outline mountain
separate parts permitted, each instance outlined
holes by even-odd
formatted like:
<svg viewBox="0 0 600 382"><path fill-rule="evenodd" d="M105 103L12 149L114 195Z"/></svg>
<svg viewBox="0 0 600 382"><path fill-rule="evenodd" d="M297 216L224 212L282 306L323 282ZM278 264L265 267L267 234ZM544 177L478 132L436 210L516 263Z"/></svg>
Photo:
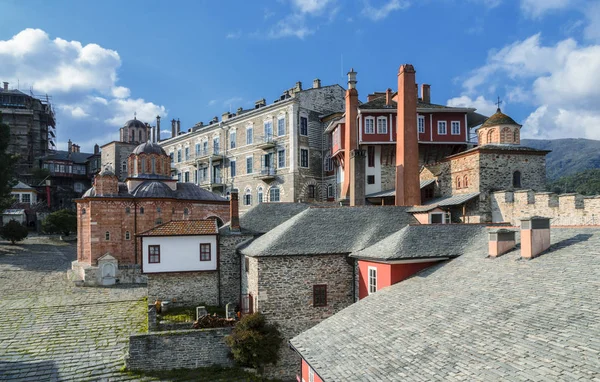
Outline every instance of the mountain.
<svg viewBox="0 0 600 382"><path fill-rule="evenodd" d="M551 150L553 151L546 156L547 180L551 181L589 169L600 168L600 141L587 139L569 139L542 140L534 139L525 139L521 140L521 145L538 149Z"/></svg>

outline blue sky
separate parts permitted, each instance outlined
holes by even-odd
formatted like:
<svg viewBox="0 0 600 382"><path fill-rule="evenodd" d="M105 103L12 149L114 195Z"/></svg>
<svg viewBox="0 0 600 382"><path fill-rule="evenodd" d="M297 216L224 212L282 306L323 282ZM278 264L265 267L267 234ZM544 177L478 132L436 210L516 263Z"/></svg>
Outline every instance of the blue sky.
<svg viewBox="0 0 600 382"><path fill-rule="evenodd" d="M398 65L411 62L417 70L417 82L431 83L433 103L476 107L485 114L494 113L496 96L503 98L503 110L524 124L523 136L539 138L580 137L600 139L600 86L600 0L354 0L190 1L53 1L3 0L0 5L3 21L0 28L0 80L38 94L51 93L57 111L59 148L64 149L69 138L89 151L95 143L103 144L117 137L118 128L136 112L139 119L152 123L157 113L163 117L163 129L169 129L169 119L180 118L183 130L231 109L252 106L255 100L265 97L269 103L300 80L308 88L316 77L325 85L346 82L345 73L353 66L358 73L358 91L363 101L368 93L395 87Z"/></svg>

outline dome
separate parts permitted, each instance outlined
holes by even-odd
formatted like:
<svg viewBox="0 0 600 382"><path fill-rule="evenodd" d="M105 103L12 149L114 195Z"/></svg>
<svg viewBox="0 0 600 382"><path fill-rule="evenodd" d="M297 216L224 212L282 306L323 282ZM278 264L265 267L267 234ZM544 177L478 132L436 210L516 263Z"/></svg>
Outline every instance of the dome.
<svg viewBox="0 0 600 382"><path fill-rule="evenodd" d="M152 154L167 155L163 148L158 144L157 143L147 142L148 143L143 143L139 145L134 149L133 154L134 154L138 155L143 153L148 154Z"/></svg>
<svg viewBox="0 0 600 382"><path fill-rule="evenodd" d="M131 120L130 120L125 123L124 128L144 128L147 126L143 122L135 118Z"/></svg>
<svg viewBox="0 0 600 382"><path fill-rule="evenodd" d="M173 190L169 186L164 183L160 181L153 180L149 180L142 183L135 188L132 193L133 196L139 198L171 198L175 196Z"/></svg>
<svg viewBox="0 0 600 382"><path fill-rule="evenodd" d="M502 113L500 108L498 108L496 113L489 118L482 124L482 128L501 125L520 125L513 120L512 118L507 115L503 113Z"/></svg>

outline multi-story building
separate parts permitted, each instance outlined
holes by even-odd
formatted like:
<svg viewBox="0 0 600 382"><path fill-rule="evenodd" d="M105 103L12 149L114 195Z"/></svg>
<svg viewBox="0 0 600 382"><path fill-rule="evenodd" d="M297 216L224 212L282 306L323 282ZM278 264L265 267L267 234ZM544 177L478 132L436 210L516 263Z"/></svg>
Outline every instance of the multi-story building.
<svg viewBox="0 0 600 382"><path fill-rule="evenodd" d="M55 118L49 96L39 97L29 95L16 89L9 89L9 82L4 82L0 92L0 112L2 122L10 126L10 141L7 152L20 156L15 166L15 173L20 180L26 183L31 183L33 170L40 167L38 159L47 155L49 151L56 148L54 141L55 137Z"/></svg>
<svg viewBox="0 0 600 382"><path fill-rule="evenodd" d="M180 133L178 128L171 138L159 143L171 157L173 174L179 181L198 184L202 187L225 196L233 189L238 189L241 201L240 211L244 212L257 203L269 202L321 201L326 199L328 185L325 181L324 154L326 147L323 133L324 127L321 116L344 108L344 90L340 85L322 86L317 78L310 89L303 89L300 81L269 106L263 98L256 102L254 109L238 109L236 113L224 113L220 122L217 116L207 125L200 123L189 129L187 133Z"/></svg>

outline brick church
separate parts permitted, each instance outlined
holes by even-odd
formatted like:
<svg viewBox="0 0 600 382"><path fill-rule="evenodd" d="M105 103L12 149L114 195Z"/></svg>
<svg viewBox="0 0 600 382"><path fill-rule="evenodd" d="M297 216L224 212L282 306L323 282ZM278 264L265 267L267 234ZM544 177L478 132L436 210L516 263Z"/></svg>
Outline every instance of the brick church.
<svg viewBox="0 0 600 382"><path fill-rule="evenodd" d="M212 218L220 225L229 220L229 201L191 183L181 183L171 178L170 174L171 170L170 158L157 142L149 142L138 145L129 156L127 166L130 171L124 182L120 182L113 169L108 166L95 177L92 187L77 201L78 237L77 260L73 262L71 276L75 280L83 281L87 285L108 285L115 282L142 282L139 266L142 252L136 234L170 221L179 220L194 220Z"/></svg>

